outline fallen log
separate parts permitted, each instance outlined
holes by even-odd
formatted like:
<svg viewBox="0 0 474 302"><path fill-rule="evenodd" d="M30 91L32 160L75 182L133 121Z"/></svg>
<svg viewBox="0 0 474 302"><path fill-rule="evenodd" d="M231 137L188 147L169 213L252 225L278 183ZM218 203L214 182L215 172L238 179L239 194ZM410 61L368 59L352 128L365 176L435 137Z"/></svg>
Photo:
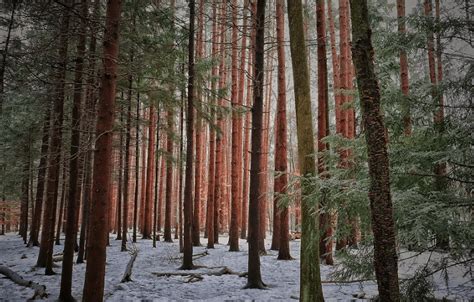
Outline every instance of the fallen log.
<svg viewBox="0 0 474 302"><path fill-rule="evenodd" d="M21 286L28 287L34 290L34 294L32 298L29 300L33 300L37 298L44 298L48 296L47 292L46 291L46 286L38 284L38 283L31 281L25 280L22 276L8 268L4 266L0 266L0 274L4 275L12 281L17 284Z"/></svg>
<svg viewBox="0 0 474 302"><path fill-rule="evenodd" d="M210 254L208 252L206 249L205 251L201 253L195 254L192 255L194 261L195 260L201 258ZM181 254L180 256L172 258L170 259L175 260L179 260L183 258L183 257Z"/></svg>
<svg viewBox="0 0 474 302"><path fill-rule="evenodd" d="M213 269L220 268L214 271L210 270L206 271L187 271L165 272L152 272L152 274L158 277L164 277L177 276L190 277L187 282L199 281L203 279L203 276L213 276L232 275L236 275L240 277L246 277L248 272L236 272L225 266L223 267L211 267L206 269Z"/></svg>
<svg viewBox="0 0 474 302"><path fill-rule="evenodd" d="M121 283L132 281L131 278L133 266L138 254L138 250L136 249L134 249L130 252L131 256L131 257L128 263L127 264L126 269L123 276L121 280Z"/></svg>

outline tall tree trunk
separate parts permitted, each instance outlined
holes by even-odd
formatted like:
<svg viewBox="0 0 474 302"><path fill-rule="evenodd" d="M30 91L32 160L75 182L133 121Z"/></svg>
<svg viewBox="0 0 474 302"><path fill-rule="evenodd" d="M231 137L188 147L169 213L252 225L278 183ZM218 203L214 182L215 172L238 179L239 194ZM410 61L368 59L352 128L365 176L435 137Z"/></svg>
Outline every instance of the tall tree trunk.
<svg viewBox="0 0 474 302"><path fill-rule="evenodd" d="M406 51L403 47L400 47L399 55L400 67L400 83L402 94L404 95L403 108L403 116L404 134L408 136L411 135L412 130L410 110L410 106L408 101L409 87L408 59ZM397 0L397 10L398 32L401 37L405 38L406 33L405 10L405 0Z"/></svg>
<svg viewBox="0 0 474 302"><path fill-rule="evenodd" d="M76 219L76 213L79 207L80 197L80 179L82 178L81 167L82 150L80 150L81 134L81 124L83 84L83 80L84 60L86 48L86 23L88 7L88 0L82 0L80 4L80 26L78 36L74 84L73 104L71 122L71 139L69 171L69 188L67 212L67 221L65 235L64 251L59 299L61 301L74 301L71 291L72 284L73 260L77 234Z"/></svg>
<svg viewBox="0 0 474 302"><path fill-rule="evenodd" d="M224 206L224 184L225 180L224 173L224 155L226 146L225 139L225 122L222 112L217 112L217 126L220 131L216 135L216 154L215 175L214 186L215 184L214 199L214 243L219 243L219 232L223 219L222 220L224 214L222 210ZM225 48L225 44L226 38L225 33L226 7L226 3L221 3L220 16L220 35L219 33L220 47L219 54L221 59L219 69L219 84L218 86L220 91L225 88L226 83L225 60L226 53ZM219 97L218 105L220 108L224 107L224 101L222 97Z"/></svg>
<svg viewBox="0 0 474 302"><path fill-rule="evenodd" d="M252 150L250 174L249 205L249 228L248 241L249 245L248 262L248 279L245 288L257 288L261 289L265 287L261 277L259 247L259 227L260 223L259 210L261 178L260 174L263 170L261 156L263 113L263 104L264 64L264 34L265 12L265 0L258 0L256 13L254 22L256 34L254 54L255 61L254 68L254 79L253 81L254 91L252 113Z"/></svg>
<svg viewBox="0 0 474 302"><path fill-rule="evenodd" d="M0 67L0 117L2 114L3 110L5 79L5 74L9 47L15 19L15 15L17 6L20 2L14 1L12 3L12 8L6 32L6 35L4 47L2 51L2 59Z"/></svg>
<svg viewBox="0 0 474 302"><path fill-rule="evenodd" d="M27 247L35 246L39 246L38 236L42 213L45 184L45 180L47 169L49 142L52 110L51 106L48 106L43 125L42 144L41 142L40 161L38 167L37 186L36 184L35 209L34 214L32 218L29 241L28 241Z"/></svg>
<svg viewBox="0 0 474 302"><path fill-rule="evenodd" d="M164 242L172 242L171 223L172 207L173 209L172 201L173 179L173 171L172 158L174 153L173 140L172 134L174 130L173 109L169 108L167 114L168 127L167 142L167 150L166 175L166 188L165 192L166 196L165 201L165 214L164 237Z"/></svg>
<svg viewBox="0 0 474 302"><path fill-rule="evenodd" d="M56 228L55 245L60 245L60 242L61 228L63 225L63 216L66 200L68 197L68 185L67 187L68 181L68 163L64 160L62 167L62 177L59 179L62 179L61 189L60 204L58 215L58 222ZM63 152L65 153L65 149Z"/></svg>
<svg viewBox="0 0 474 302"><path fill-rule="evenodd" d="M435 24L438 29L436 32L436 49L434 48L433 33L429 34L429 41L428 43L429 47L428 51L431 52L432 57L435 52L435 58L431 59L436 62L429 65L430 69L430 74L436 74L434 83L432 80L432 96L437 108L434 114L434 126L436 131L441 135L445 131L444 110L444 97L440 85L443 80L442 51L440 29L440 0L435 0ZM435 181L435 191L444 191L446 188L446 162L435 163L434 172L436 176ZM441 249L445 250L449 249L449 235L445 232L444 234L440 233L436 233L436 246ZM429 7L425 6L427 16L432 16L431 0L428 0ZM436 65L436 70L431 71L432 65ZM448 220L443 223L448 224Z"/></svg>
<svg viewBox="0 0 474 302"><path fill-rule="evenodd" d="M247 186L246 182L247 178L248 154L248 140L244 140L243 147L240 154L243 156L243 164L241 161L241 166L239 171L240 175L239 175L241 211L240 210L241 217L239 217L240 233L240 239L246 239L247 211L247 205L248 193L245 189ZM249 8L249 0L244 0L244 6L242 32L242 37L240 65L239 83L238 102L242 107L244 103L244 96L246 69L245 71L247 60L246 61L247 48L247 21L248 19L247 12ZM242 143L242 130L244 131L246 137L248 137L248 133L247 129L242 129L243 123L243 116L247 120L249 115L247 111L244 113L240 113L240 134L241 136L239 141ZM251 61L249 58L248 63L248 67L247 71L250 71ZM247 87L247 94L250 90L250 84ZM252 54L249 50L248 55ZM250 76L248 82L250 83Z"/></svg>
<svg viewBox="0 0 474 302"><path fill-rule="evenodd" d="M139 199L139 180L140 182L139 175L140 175L139 171L140 165L139 146L140 124L140 95L137 90L137 97L136 120L136 126L135 133L136 131L135 146L135 180L134 201L133 224L133 236L132 240L135 244L137 241L138 207Z"/></svg>
<svg viewBox="0 0 474 302"><path fill-rule="evenodd" d="M158 192L159 194L158 185L159 165L160 157L157 155L159 154L160 134L159 128L157 128L156 135L156 140L155 147L156 151L154 161L155 161L154 166L154 175L155 173L154 182L154 187L153 210L153 232L152 236L153 242L153 247L156 248L156 241L159 240L159 235L157 235L157 227L158 205ZM159 118L160 114L159 106L157 112L157 118L158 116Z"/></svg>
<svg viewBox="0 0 474 302"><path fill-rule="evenodd" d="M203 159L203 151L202 144L204 131L203 130L202 120L198 111L197 113L196 120L196 154L195 177L194 209L193 214L192 234L194 246L200 246L200 233L201 205L202 181L203 177L202 173ZM200 0L199 4L197 32L196 51L196 56L198 60L201 59L203 55L204 23L203 17L204 13L204 0ZM202 97L201 92L197 91L196 94L198 102L202 102Z"/></svg>
<svg viewBox="0 0 474 302"><path fill-rule="evenodd" d="M72 1L68 0L66 3L61 20L58 49L58 59L59 65L55 79L55 97L53 113L52 112L53 126L49 150L48 173L45 208L43 215L43 221L40 250L37 262L37 267L45 267L45 273L48 275L54 274L52 267L53 243L57 197L58 193L59 173L61 160L62 132L65 85L65 79L67 63L68 39L70 13L68 9Z"/></svg>
<svg viewBox="0 0 474 302"><path fill-rule="evenodd" d="M327 151L329 146L323 141L329 134L328 94L328 73L327 68L326 45L325 5L323 0L317 0L316 5L317 47L317 52L318 104L318 154L318 169L319 177L323 178L327 177L327 170L321 153ZM320 226L321 230L320 247L320 256L325 260L326 264L332 265L334 262L332 256L333 229L331 223L331 214L328 210L324 209L320 215ZM323 208L325 205L325 196L326 192L321 191L321 201Z"/></svg>
<svg viewBox="0 0 474 302"><path fill-rule="evenodd" d="M194 126L194 83L195 79L194 60L194 45L195 23L195 0L189 0L189 7L190 11L189 20L189 31L188 54L188 89L186 134L187 138L186 167L184 194L184 225L183 232L184 236L183 263L180 269L193 269L194 267L192 260L193 247L192 236L193 204L192 188L193 176L193 160L194 138L193 128Z"/></svg>
<svg viewBox="0 0 474 302"><path fill-rule="evenodd" d="M146 183L144 221L142 233L144 239L151 239L152 223L152 204L154 179L155 151L155 138L156 118L155 109L152 104L149 109L149 120L150 120L148 136L149 137L148 148L148 154L146 176Z"/></svg>
<svg viewBox="0 0 474 302"><path fill-rule="evenodd" d="M390 193L389 162L384 124L380 106L380 93L374 69L374 63L373 59L374 53L371 40L371 31L369 22L367 0L352 0L351 5L353 46L352 55L354 61L362 111L362 118L364 122L368 154L369 175L370 179L369 197L371 208L371 214L374 237L374 264L378 287L380 301L400 301L397 267L396 238Z"/></svg>
<svg viewBox="0 0 474 302"><path fill-rule="evenodd" d="M103 299L107 236L107 222L108 192L110 188L112 144L114 115L118 48L119 23L122 4L120 0L111 0L107 2L106 20L106 24L104 36L103 65L103 74L100 92L100 96L98 112L97 134L96 148L94 160L92 202L93 205L90 217L90 226L92 230L89 237L87 246L88 250L88 259L86 268L84 289L83 292L83 301L100 301Z"/></svg>
<svg viewBox="0 0 474 302"><path fill-rule="evenodd" d="M275 151L275 169L274 190L275 194L274 199L274 206L273 208L276 213L274 216L272 248L275 240L275 248L279 250L278 260L288 260L292 259L290 254L289 239L289 234L288 205L279 205L280 199L286 193L286 189L288 184L287 140L287 125L286 102L286 63L284 43L285 36L284 31L284 0L276 0L276 18L277 40L278 68L278 94L276 120Z"/></svg>
<svg viewBox="0 0 474 302"><path fill-rule="evenodd" d="M118 150L119 156L118 171L118 182L116 200L116 229L117 235L116 240L122 240L122 220L121 222L122 215L123 193L123 156L123 114L123 106L120 106L119 112L120 114L120 121L119 142L119 146ZM122 93L122 101L123 99L123 91Z"/></svg>
<svg viewBox="0 0 474 302"><path fill-rule="evenodd" d="M301 259L300 268L300 301L308 301L315 302L324 300L322 291L322 287L320 277L319 256L319 241L318 216L314 216L318 205L307 199L311 192L310 180L305 178L310 178L314 176L316 170L314 158L311 156L314 152L311 106L310 83L303 24L303 17L301 0L287 0L288 10L290 37L290 45L293 70L293 79L294 85L298 147L298 160L302 178L301 183L302 205Z"/></svg>
<svg viewBox="0 0 474 302"><path fill-rule="evenodd" d="M238 59L237 47L238 39L237 12L237 0L232 0L232 38L231 42L232 46L232 51L231 58L232 62L231 79L232 123L232 154L231 158L232 162L231 169L231 217L229 233L229 239L230 251L239 251L239 227L241 196L241 181L242 157L242 120L240 111L242 103L238 97L238 69L237 65Z"/></svg>
<svg viewBox="0 0 474 302"><path fill-rule="evenodd" d="M146 183L147 161L147 143L149 139L146 133L146 129L143 129L142 135L141 158L141 179L140 194L139 217L139 229L143 234L144 229L145 215L146 187ZM143 108L143 117L145 121L147 118L146 108Z"/></svg>
<svg viewBox="0 0 474 302"><path fill-rule="evenodd" d="M215 123L215 109L210 105L210 122L209 128L210 136L209 159L208 182L208 189L207 214L207 226L206 224L208 239L207 248L214 248L214 225L215 217L214 219L215 207L215 189L216 171L215 167L216 161L216 132L213 128L213 124ZM212 5L212 45L211 56L216 57L218 49L218 42L217 15L217 1L213 0ZM215 81L211 81L211 91L213 94L210 99L211 104L215 106L216 85ZM218 72L217 70L217 66L213 65L211 72L213 78L217 77Z"/></svg>
<svg viewBox="0 0 474 302"><path fill-rule="evenodd" d="M20 216L20 228L19 233L22 237L25 244L27 244L28 219L29 201L29 196L30 174L30 165L31 157L30 146L31 144L28 138L28 142L25 143L24 150L24 155L26 160L23 164L22 172L23 172L22 178L21 189L21 193Z"/></svg>

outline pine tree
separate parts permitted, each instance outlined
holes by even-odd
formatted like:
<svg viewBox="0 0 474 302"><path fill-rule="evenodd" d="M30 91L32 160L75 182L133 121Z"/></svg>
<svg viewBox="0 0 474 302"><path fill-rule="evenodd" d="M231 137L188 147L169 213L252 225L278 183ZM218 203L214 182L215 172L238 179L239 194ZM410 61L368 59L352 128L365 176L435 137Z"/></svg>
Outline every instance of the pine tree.
<svg viewBox="0 0 474 302"><path fill-rule="evenodd" d="M105 35L104 36L104 49L103 72L101 84L98 114L97 132L98 136L94 161L92 204L95 204L91 211L90 224L90 228L97 231L90 231L88 242L88 259L86 269L83 297L84 301L99 301L103 299L107 236L106 220L107 216L108 199L110 187L110 174L112 147L112 130L114 119L115 95L118 48L118 40L120 17L122 4L120 0L112 0L107 3Z"/></svg>
<svg viewBox="0 0 474 302"><path fill-rule="evenodd" d="M290 44L293 72L293 78L294 84L298 145L298 160L302 178L301 182L302 208L301 254L300 275L300 301L324 301L323 296L320 275L319 261L314 260L319 258L319 243L318 216L314 217L314 210L318 206L312 201L308 199L311 192L309 181L305 178L313 177L316 171L314 158L312 156L314 153L312 121L310 99L309 73L308 68L303 23L302 5L300 0L288 0L288 11L290 34Z"/></svg>
<svg viewBox="0 0 474 302"><path fill-rule="evenodd" d="M352 54L356 70L357 85L359 90L367 147L370 183L369 194L371 209L372 227L374 235L374 264L380 300L385 301L400 301L397 266L396 239L390 192L389 165L385 127L380 108L380 91L374 70L373 51L367 4L366 0L351 1L352 31L353 41Z"/></svg>

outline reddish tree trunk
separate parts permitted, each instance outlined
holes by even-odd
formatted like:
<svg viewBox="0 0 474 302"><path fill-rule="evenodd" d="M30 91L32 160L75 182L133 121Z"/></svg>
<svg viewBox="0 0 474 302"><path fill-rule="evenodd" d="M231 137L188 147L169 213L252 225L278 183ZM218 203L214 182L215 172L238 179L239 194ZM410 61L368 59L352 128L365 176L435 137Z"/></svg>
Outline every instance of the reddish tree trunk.
<svg viewBox="0 0 474 302"><path fill-rule="evenodd" d="M232 46L232 60L231 81L232 85L231 90L232 112L232 136L231 141L232 151L231 158L232 162L231 167L231 217L229 233L229 239L230 251L239 251L239 224L241 200L241 181L242 157L242 122L240 110L242 105L241 101L238 97L238 80L239 82L237 66L238 56L237 49L238 37L237 14L237 0L232 0L232 38L231 42Z"/></svg>
<svg viewBox="0 0 474 302"><path fill-rule="evenodd" d="M275 151L275 169L274 190L275 194L274 199L274 218L272 247L279 250L278 260L288 260L292 259L289 246L289 232L288 205L279 205L281 195L286 194L286 188L288 184L287 140L287 126L286 103L286 62L284 44L285 35L284 32L284 0L276 0L276 18L277 40L278 68L278 94L276 120Z"/></svg>
<svg viewBox="0 0 474 302"><path fill-rule="evenodd" d="M103 65L103 71L98 112L98 120L96 130L97 135L96 148L94 160L92 200L91 201L93 205L91 212L90 223L91 230L87 245L88 253L88 259L86 268L84 289L83 292L83 301L100 301L103 299L107 236L106 230L108 194L110 189L110 175L112 148L112 133L114 118L115 97L118 48L119 23L122 4L120 0L111 0L107 2L106 24L104 36Z"/></svg>
<svg viewBox="0 0 474 302"><path fill-rule="evenodd" d="M151 105L149 111L149 119L150 121L148 135L149 140L148 143L148 154L146 176L146 186L144 210L144 220L142 232L143 239L151 239L152 223L152 215L153 189L154 179L155 151L155 136L156 120L155 109L153 105Z"/></svg>
<svg viewBox="0 0 474 302"><path fill-rule="evenodd" d="M167 144L167 148L168 156L166 164L166 186L165 195L166 193L165 202L165 214L164 237L164 241L168 242L172 242L172 235L171 230L172 220L172 210L173 206L172 203L173 181L173 170L172 159L174 152L173 139L171 136L174 130L174 126L173 113L172 109L169 109L167 115L168 127Z"/></svg>
<svg viewBox="0 0 474 302"><path fill-rule="evenodd" d="M324 0L317 0L316 4L316 8L317 48L318 92L318 154L318 172L321 178L327 177L326 172L326 168L323 156L320 154L328 150L328 144L322 141L329 135L328 93L326 45L326 34ZM324 209L320 216L320 227L321 231L320 244L320 257L325 259L326 264L332 265L334 262L332 256L332 241L333 229L331 223L331 215L329 211ZM321 192L321 203L324 208L325 205L325 192Z"/></svg>

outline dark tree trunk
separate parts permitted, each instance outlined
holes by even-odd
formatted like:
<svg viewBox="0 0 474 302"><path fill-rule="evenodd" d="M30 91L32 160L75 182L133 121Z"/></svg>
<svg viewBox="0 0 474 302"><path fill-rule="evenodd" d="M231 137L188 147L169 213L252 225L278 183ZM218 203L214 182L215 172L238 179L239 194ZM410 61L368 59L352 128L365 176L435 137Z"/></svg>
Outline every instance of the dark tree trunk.
<svg viewBox="0 0 474 302"><path fill-rule="evenodd" d="M302 206L301 256L300 271L300 301L309 301L313 302L324 301L320 277L319 256L319 240L318 217L314 215L318 206L306 200L312 189L308 177L313 177L316 171L315 161L311 155L315 153L314 150L311 107L310 82L306 51L303 21L302 5L300 0L287 0L290 36L290 45L293 70L296 116L298 147L298 159L301 175L303 178L301 182Z"/></svg>
<svg viewBox="0 0 474 302"><path fill-rule="evenodd" d="M47 108L45 119L43 125L43 130L41 149L40 161L38 166L37 189L36 188L35 207L34 214L32 218L30 233L30 236L27 247L35 246L39 246L38 236L41 219L42 210L43 206L43 201L45 185L45 180L47 169L49 142L52 108Z"/></svg>
<svg viewBox="0 0 474 302"><path fill-rule="evenodd" d="M117 235L116 240L122 240L122 215L123 193L123 156L124 158L123 151L123 106L121 106L119 110L120 112L120 120L119 143L119 148L118 153L119 151L118 175L118 183L116 201L116 229ZM123 98L123 92L122 94L122 100Z"/></svg>
<svg viewBox="0 0 474 302"><path fill-rule="evenodd" d="M210 105L210 122L209 131L210 135L209 158L208 183L208 195L206 216L207 218L207 226L206 224L208 240L207 248L214 248L214 228L215 190L215 181L216 145L216 133L212 126L215 122L215 110ZM212 45L211 56L214 57L217 55L218 43L217 20L217 6L216 0L213 0L212 11ZM218 71L216 65L213 65L211 72L213 78L217 77ZM211 84L211 90L214 94L216 88L216 84L214 80ZM213 106L215 103L215 99L212 95L210 101Z"/></svg>
<svg viewBox="0 0 474 302"><path fill-rule="evenodd" d="M193 161L194 139L193 129L194 125L194 83L195 79L194 60L194 45L195 23L195 0L190 0L189 3L190 14L189 19L189 31L188 54L188 91L186 129L187 142L185 183L184 190L184 225L183 232L184 236L183 263L180 269L193 269L194 267L192 260L193 247L192 236L193 203L192 189L193 175Z"/></svg>
<svg viewBox="0 0 474 302"><path fill-rule="evenodd" d="M172 237L171 227L172 204L173 180L173 172L172 157L174 153L173 140L172 135L174 128L173 110L170 108L167 113L168 126L167 143L167 155L166 172L165 209L164 242L173 242Z"/></svg>
<svg viewBox="0 0 474 302"><path fill-rule="evenodd" d="M136 121L136 128L135 151L135 180L134 201L133 224L133 232L132 239L133 243L137 243L137 226L138 214L139 192L139 170L140 166L139 145L140 121L140 95L137 90L137 98Z"/></svg>
<svg viewBox="0 0 474 302"><path fill-rule="evenodd" d="M31 159L30 144L29 140L25 143L24 154L26 160L23 164L22 174L21 195L20 218L20 228L19 233L22 237L25 244L27 244L28 217L29 203L29 196L30 174L30 163Z"/></svg>
<svg viewBox="0 0 474 302"><path fill-rule="evenodd" d="M104 36L103 67L103 71L98 112L98 119L96 132L98 137L96 143L96 148L94 160L93 182L92 203L93 205L90 217L90 226L92 230L89 237L87 246L88 250L88 257L83 295L83 301L103 301L107 237L107 211L109 200L111 159L114 115L118 48L119 23L122 4L120 0L111 0L107 2L106 24Z"/></svg>
<svg viewBox="0 0 474 302"><path fill-rule="evenodd" d="M55 78L55 97L53 113L52 112L53 126L49 150L48 175L46 190L47 198L46 196L45 209L43 215L43 222L40 251L38 256L37 267L45 267L45 273L48 275L54 274L52 267L53 261L52 261L54 238L55 216L58 191L59 176L59 172L61 160L62 132L65 85L65 80L68 46L68 37L70 13L68 7L72 2L68 0L61 19L58 53L59 66Z"/></svg>
<svg viewBox="0 0 474 302"><path fill-rule="evenodd" d="M260 223L259 210L259 195L261 183L261 178L260 174L263 169L261 158L263 111L264 57L264 33L265 11L265 0L258 0L255 23L256 36L254 54L255 61L254 78L253 84L254 88L254 92L252 112L252 131L251 136L252 146L250 176L249 205L249 228L248 241L249 245L248 268L248 279L246 288L264 288L265 286L261 278L259 249L258 245L259 241L259 227Z"/></svg>
<svg viewBox="0 0 474 302"><path fill-rule="evenodd" d="M76 58L73 103L71 123L71 140L70 159L69 188L67 214L66 234L64 246L64 251L59 299L61 301L74 301L71 291L72 284L73 260L77 234L76 221L76 213L80 200L80 189L79 180L82 176L79 170L81 169L80 154L81 130L81 113L83 85L83 78L84 60L86 48L86 21L88 8L87 5L87 0L82 0L80 10L80 24Z"/></svg>
<svg viewBox="0 0 474 302"><path fill-rule="evenodd" d="M318 41L317 46L318 94L318 172L320 178L325 178L327 171L322 153L328 150L328 144L322 141L329 135L328 93L326 42L325 7L324 0L317 0L316 4L317 34ZM320 247L320 257L325 260L326 264L332 265L334 263L332 255L333 239L332 240L333 230L331 223L331 214L328 210L324 209L320 215L320 226L321 230ZM321 199L322 207L325 207L325 197L326 191L321 191Z"/></svg>
<svg viewBox="0 0 474 302"><path fill-rule="evenodd" d="M396 239L391 198L390 194L389 161L387 150L386 133L380 106L380 93L374 69L374 52L371 40L371 31L369 22L367 0L351 0L352 29L353 41L352 54L356 70L357 83L359 91L367 145L370 183L369 194L374 241L374 264L378 287L380 301L400 301L397 266Z"/></svg>
<svg viewBox="0 0 474 302"><path fill-rule="evenodd" d="M0 67L0 116L2 115L3 109L4 96L5 74L8 55L8 50L11 38L11 32L12 34L14 24L16 9L19 2L13 0L12 7L10 16L6 33L5 44L3 49L1 53L2 55L2 59Z"/></svg>
<svg viewBox="0 0 474 302"><path fill-rule="evenodd" d="M61 180L62 178L61 190L60 205L58 215L58 222L56 228L55 245L60 245L60 241L61 229L63 226L63 216L66 200L68 197L68 181L69 177L68 168L68 163L64 160L63 164L62 175Z"/></svg>

